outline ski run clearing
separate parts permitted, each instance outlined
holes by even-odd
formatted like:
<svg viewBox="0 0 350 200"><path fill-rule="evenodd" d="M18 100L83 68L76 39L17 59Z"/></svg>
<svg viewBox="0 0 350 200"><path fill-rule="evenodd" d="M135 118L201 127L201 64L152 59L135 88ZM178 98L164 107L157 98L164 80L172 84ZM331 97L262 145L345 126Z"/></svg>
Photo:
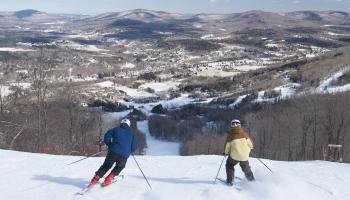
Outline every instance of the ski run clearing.
<svg viewBox="0 0 350 200"><path fill-rule="evenodd" d="M179 155L180 145L180 143L176 142L168 142L155 139L150 133L149 131L148 120L143 121L137 122L137 126L139 130L140 130L145 134L146 138L147 147L144 154L149 155L155 156L164 155Z"/></svg>
<svg viewBox="0 0 350 200"><path fill-rule="evenodd" d="M213 185L213 181L223 156L193 156L189 157L173 156L135 156L154 189L149 188L133 159L129 158L126 168L122 172L125 178L106 188L95 187L83 196L74 195L86 186L94 173L102 163L105 158L90 158L72 165L66 165L81 158L72 156L58 156L0 150L0 164L1 177L0 181L1 193L1 199L12 200L69 200L73 199L120 200L176 200L211 199L230 200L234 199L255 200L267 199L272 200L338 200L350 199L350 192L348 188L350 183L350 165L320 161L286 162L263 160L275 172L271 174L259 161L251 157L250 162L257 181L251 183L244 180L239 183L240 190L224 185L219 181ZM238 177L244 177L238 165L235 172ZM225 178L224 164L219 177Z"/></svg>

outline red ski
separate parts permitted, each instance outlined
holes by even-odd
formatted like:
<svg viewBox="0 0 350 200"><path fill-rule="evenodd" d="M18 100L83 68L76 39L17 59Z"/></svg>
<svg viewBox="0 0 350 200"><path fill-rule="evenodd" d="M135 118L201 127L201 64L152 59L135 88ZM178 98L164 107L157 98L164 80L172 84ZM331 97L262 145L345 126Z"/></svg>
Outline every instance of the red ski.
<svg viewBox="0 0 350 200"><path fill-rule="evenodd" d="M78 195L83 195L87 193L98 184L93 185L89 184L88 186L84 188L80 191L75 194ZM107 185L103 185L103 183L100 184L102 188L105 187L106 187L118 181L116 178L115 180L111 182L111 183ZM117 178L121 177L121 179L124 179L124 175L120 175L116 177L119 177Z"/></svg>

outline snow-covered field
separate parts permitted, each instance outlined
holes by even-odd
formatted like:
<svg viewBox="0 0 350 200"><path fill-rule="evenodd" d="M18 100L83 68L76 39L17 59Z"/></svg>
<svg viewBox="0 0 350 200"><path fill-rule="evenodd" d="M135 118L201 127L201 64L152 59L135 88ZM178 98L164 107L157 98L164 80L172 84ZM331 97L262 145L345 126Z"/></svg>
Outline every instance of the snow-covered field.
<svg viewBox="0 0 350 200"><path fill-rule="evenodd" d="M128 95L132 97L150 97L154 96L153 94L140 90L131 88L124 86L115 84L111 81L104 81L106 82L102 82L95 84L95 85L102 88L112 88L112 87L116 89L116 90L120 90L125 92Z"/></svg>
<svg viewBox="0 0 350 200"><path fill-rule="evenodd" d="M0 181L1 199L16 200L46 200L95 199L112 200L116 199L141 200L190 200L197 199L201 200L210 199L230 200L234 199L255 200L267 199L272 200L343 200L350 199L350 191L348 187L350 183L350 165L320 161L284 162L265 160L266 164L274 170L274 174L270 174L263 165L253 158L249 160L257 181L252 183L244 181L239 183L240 191L221 183L213 184L213 181L223 156L195 156L191 157L169 156L135 156L149 180L154 190L150 190L133 159L129 158L127 165L123 172L126 178L106 188L95 187L83 196L76 196L75 193L85 186L102 163L105 158L90 158L72 165L66 165L82 157L45 155L1 150L0 155L0 164L1 177ZM241 171L237 165L236 175L242 178L244 177ZM225 177L224 168L220 174L221 179Z"/></svg>
<svg viewBox="0 0 350 200"><path fill-rule="evenodd" d="M149 82L142 85L139 87L144 89L149 88L153 89L156 93L160 92L164 92L168 91L172 89L177 89L180 84L180 82L168 81L164 82Z"/></svg>
<svg viewBox="0 0 350 200"><path fill-rule="evenodd" d="M4 51L5 52L22 52L31 51L35 51L31 49L14 48L10 47L1 47L0 50L0 52Z"/></svg>

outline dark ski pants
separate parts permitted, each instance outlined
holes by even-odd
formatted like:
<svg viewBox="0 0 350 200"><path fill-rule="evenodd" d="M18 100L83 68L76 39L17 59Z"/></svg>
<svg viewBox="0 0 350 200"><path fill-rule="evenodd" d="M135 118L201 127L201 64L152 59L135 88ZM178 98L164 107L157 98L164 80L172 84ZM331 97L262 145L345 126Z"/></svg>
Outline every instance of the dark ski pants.
<svg viewBox="0 0 350 200"><path fill-rule="evenodd" d="M111 169L115 162L115 166L111 172L112 173L116 176L125 168L127 160L127 158L125 158L118 154L110 151L108 151L108 153L103 164L98 170L96 173L99 177L103 177L107 172L110 168Z"/></svg>
<svg viewBox="0 0 350 200"><path fill-rule="evenodd" d="M249 181L251 181L255 180L254 176L252 172L248 161L237 161L233 159L229 156L226 162L226 167L227 181L228 183L232 183L234 176L234 169L235 165L239 163L240 166L246 177Z"/></svg>

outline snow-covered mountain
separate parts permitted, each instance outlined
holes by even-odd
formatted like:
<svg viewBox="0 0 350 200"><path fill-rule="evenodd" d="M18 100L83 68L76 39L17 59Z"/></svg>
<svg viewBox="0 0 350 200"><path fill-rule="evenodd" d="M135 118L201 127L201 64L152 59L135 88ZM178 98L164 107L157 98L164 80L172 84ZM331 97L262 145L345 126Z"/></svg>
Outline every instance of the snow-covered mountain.
<svg viewBox="0 0 350 200"><path fill-rule="evenodd" d="M27 10L23 10L14 12L13 15L17 17L18 18L25 18L32 17L40 15L42 16L46 16L49 14L36 10L29 9Z"/></svg>
<svg viewBox="0 0 350 200"><path fill-rule="evenodd" d="M105 24L107 25L119 20L131 20L138 21L146 23L151 23L168 21L179 20L189 18L186 16L181 14L173 13L169 13L161 11L157 11L141 9L134 9L136 10L131 10L119 12L115 12L105 13L95 16L90 17L83 20L81 20L81 22L88 23L94 23L92 22L97 21L100 23Z"/></svg>
<svg viewBox="0 0 350 200"><path fill-rule="evenodd" d="M280 162L268 160L263 160L275 172L271 174L257 159L251 158L250 162L257 181L253 182L242 181L237 183L238 190L233 187L229 187L219 182L213 185L213 181L223 157L217 156L195 156L191 157L169 156L154 157L150 156L137 156L136 158L148 178L153 190L149 188L133 159L129 158L127 165L123 172L126 178L106 188L95 187L83 196L74 195L87 184L94 173L102 163L104 158L90 158L72 165L66 165L82 157L60 156L26 153L1 150L0 155L0 164L1 177L0 181L1 199L17 200L28 199L44 200L81 199L99 199L110 200L114 199L147 200L159 200L198 199L202 200L209 199L234 199L257 200L263 199L276 200L282 199L287 200L333 200L337 199L341 200L350 199L350 192L348 188L350 181L350 165L320 161L288 162ZM244 177L241 171L237 165L236 176L242 178ZM218 177L225 178L224 168Z"/></svg>
<svg viewBox="0 0 350 200"><path fill-rule="evenodd" d="M72 19L80 19L78 18L82 16L76 15L75 15L53 14L31 9L24 9L26 10L22 10L13 12L4 12L0 13L0 23L5 29L8 27L16 26L17 24L17 27L24 26L28 26L27 28L31 27L32 26L47 25L51 25L59 22L62 24L67 22Z"/></svg>
<svg viewBox="0 0 350 200"><path fill-rule="evenodd" d="M323 22L344 23L350 19L350 17L349 13L338 11L323 11L319 12L311 11L297 11L293 12L287 13L287 16L294 19L318 22Z"/></svg>

